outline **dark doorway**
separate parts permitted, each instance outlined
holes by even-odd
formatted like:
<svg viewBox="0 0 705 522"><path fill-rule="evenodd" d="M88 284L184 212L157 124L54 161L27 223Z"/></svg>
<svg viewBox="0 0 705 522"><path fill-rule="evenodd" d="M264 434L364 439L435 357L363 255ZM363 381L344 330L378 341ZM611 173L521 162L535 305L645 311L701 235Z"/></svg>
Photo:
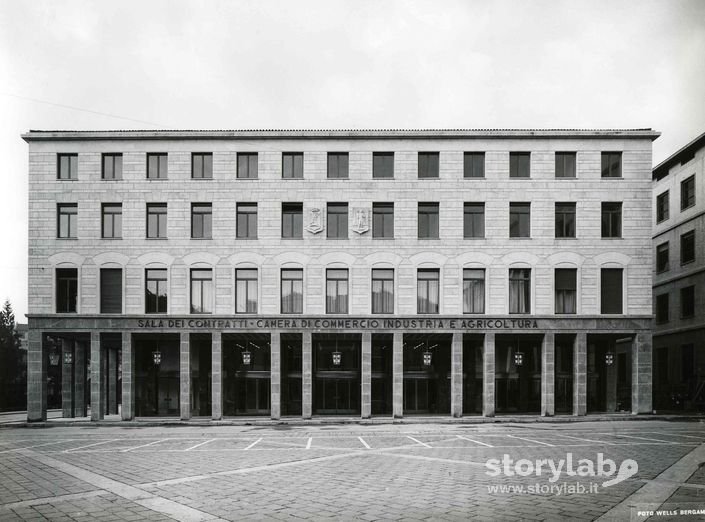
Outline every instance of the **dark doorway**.
<svg viewBox="0 0 705 522"><path fill-rule="evenodd" d="M536 414L540 413L541 401L541 354L542 336L534 335L498 335L496 342L496 372L495 377L496 409L497 413L527 413Z"/></svg>
<svg viewBox="0 0 705 522"><path fill-rule="evenodd" d="M47 395L47 409L62 409L62 342L61 338L47 335L43 338L44 348L45 366L48 370L46 375L47 383L46 391Z"/></svg>
<svg viewBox="0 0 705 522"><path fill-rule="evenodd" d="M271 399L271 380L270 376L271 362L270 334L239 334L237 335L223 335L223 412L225 416L246 415L269 415Z"/></svg>
<svg viewBox="0 0 705 522"><path fill-rule="evenodd" d="M555 335L555 382L554 386L555 400L555 414L573 414L573 393L574 371L574 353L575 335Z"/></svg>
<svg viewBox="0 0 705 522"><path fill-rule="evenodd" d="M623 338L613 335L589 335L587 350L587 412L605 412L630 411L631 407L631 338Z"/></svg>
<svg viewBox="0 0 705 522"><path fill-rule="evenodd" d="M281 334L281 414L285 416L302 416L302 334Z"/></svg>
<svg viewBox="0 0 705 522"><path fill-rule="evenodd" d="M484 336L471 334L463 334L463 414L481 414L483 405L483 354Z"/></svg>
<svg viewBox="0 0 705 522"><path fill-rule="evenodd" d="M361 394L360 385L360 356L361 336L357 334L318 334L312 336L313 348L313 380L314 414L343 415L359 415Z"/></svg>
<svg viewBox="0 0 705 522"><path fill-rule="evenodd" d="M212 357L211 338L211 334L190 334L190 354L191 376L191 416L210 416L212 411L211 393L212 393L211 379Z"/></svg>
<svg viewBox="0 0 705 522"><path fill-rule="evenodd" d="M392 415L393 379L393 334L373 334L371 342L371 399L372 415Z"/></svg>
<svg viewBox="0 0 705 522"><path fill-rule="evenodd" d="M136 416L180 416L180 339L178 335L166 335L148 336L134 335L136 395L135 400Z"/></svg>
<svg viewBox="0 0 705 522"><path fill-rule="evenodd" d="M403 414L450 414L450 375L452 334L404 334L403 385Z"/></svg>

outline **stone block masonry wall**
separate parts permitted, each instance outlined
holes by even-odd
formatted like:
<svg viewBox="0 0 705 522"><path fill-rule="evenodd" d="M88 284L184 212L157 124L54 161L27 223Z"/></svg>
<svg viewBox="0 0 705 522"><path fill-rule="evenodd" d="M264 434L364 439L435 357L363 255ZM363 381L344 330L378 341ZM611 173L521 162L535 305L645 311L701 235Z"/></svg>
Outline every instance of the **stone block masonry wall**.
<svg viewBox="0 0 705 522"><path fill-rule="evenodd" d="M508 269L515 266L532 268L532 314L554 314L553 268L574 267L578 269L578 315L600 314L599 271L605 265L625 268L625 315L651 315L651 200L650 183L651 137L630 138L603 136L556 137L390 138L334 138L224 140L220 139L80 140L30 141L29 284L30 314L55 313L54 268L65 266L79 267L79 314L99 313L99 268L122 267L124 280L123 309L126 314L144 314L144 269L150 265L169 268L169 314L189 313L189 268L206 265L214 269L214 312L226 315L235 314L234 269L248 267L259 268L259 314L280 313L280 268L295 265L305 268L304 314L325 314L325 269L335 265L350 269L350 314L370 314L371 268L377 266L395 267L395 314L416 314L416 270L420 267L441 267L441 314L462 313L462 267L486 267L487 314L508 314ZM304 213L333 201L348 201L351 227L354 207L372 208L372 202L394 202L395 222L394 239L373 239L371 231L361 235L349 230L348 239L328 240L325 231L295 240L281 239L281 202L303 202ZM417 211L419 201L440 202L440 239L426 240L417 238ZM463 239L463 202L484 201L486 210L486 238ZM557 201L577 202L576 239L554 238L554 206ZM213 239L191 239L190 207L193 202L211 202L213 207ZM509 202L531 202L531 239L509 239ZM623 238L601 239L601 202L623 202ZM236 203L258 203L258 239L236 240ZM101 203L118 202L123 204L123 239L101 239ZM78 203L78 239L56 239L56 204L63 202ZM167 239L146 239L146 203L161 202L168 204ZM350 179L326 179L327 151L350 151ZM281 179L281 151L304 152L304 180ZM486 151L486 178L463 179L463 154L465 150ZM440 179L418 179L417 151L440 151ZM555 151L577 151L577 179L555 179L554 166ZM196 151L213 152L213 179L191 180L190 153ZM372 152L393 150L395 157L394 179L372 179ZM600 178L600 151L622 150L623 178ZM146 153L168 151L168 180L146 180ZM508 179L510 151L531 151L531 179ZM56 154L64 152L79 153L78 180L56 180ZM123 180L101 180L101 153L123 152ZM257 180L236 179L237 152L258 152L259 171Z"/></svg>

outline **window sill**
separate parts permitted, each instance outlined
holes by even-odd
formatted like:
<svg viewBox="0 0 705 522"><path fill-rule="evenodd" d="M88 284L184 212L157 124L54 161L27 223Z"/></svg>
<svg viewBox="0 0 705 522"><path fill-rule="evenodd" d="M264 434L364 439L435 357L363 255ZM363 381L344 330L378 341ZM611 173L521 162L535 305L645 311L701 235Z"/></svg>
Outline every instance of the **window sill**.
<svg viewBox="0 0 705 522"><path fill-rule="evenodd" d="M621 237L601 237L601 239L606 240L622 240L625 238Z"/></svg>
<svg viewBox="0 0 705 522"><path fill-rule="evenodd" d="M192 177L190 178L194 181L211 181L215 178L209 177Z"/></svg>
<svg viewBox="0 0 705 522"><path fill-rule="evenodd" d="M440 241L441 238L437 237L432 238L428 237L418 237L417 239L421 241Z"/></svg>
<svg viewBox="0 0 705 522"><path fill-rule="evenodd" d="M78 178L56 178L57 181L79 181Z"/></svg>
<svg viewBox="0 0 705 522"><path fill-rule="evenodd" d="M167 181L170 179L168 178L151 178L147 177L146 180L149 181Z"/></svg>
<svg viewBox="0 0 705 522"><path fill-rule="evenodd" d="M303 236L299 237L283 237L280 239L287 241L301 241L303 240Z"/></svg>
<svg viewBox="0 0 705 522"><path fill-rule="evenodd" d="M509 239L516 240L528 240L533 239L529 236L510 236Z"/></svg>
<svg viewBox="0 0 705 522"><path fill-rule="evenodd" d="M236 240L239 241L254 241L258 239L257 237L236 237Z"/></svg>
<svg viewBox="0 0 705 522"><path fill-rule="evenodd" d="M482 180L487 179L486 177L482 176L463 176L463 178L461 179L474 180L472 179L478 180Z"/></svg>
<svg viewBox="0 0 705 522"><path fill-rule="evenodd" d="M685 262L681 262L681 266L686 266L691 264L695 262L695 259L693 259Z"/></svg>
<svg viewBox="0 0 705 522"><path fill-rule="evenodd" d="M621 176L601 176L601 179L605 180L609 179L610 180L620 180L625 179Z"/></svg>
<svg viewBox="0 0 705 522"><path fill-rule="evenodd" d="M146 239L151 241L154 240L158 240L156 241L162 240L160 241L168 240L168 238L166 237L148 237L144 239Z"/></svg>
<svg viewBox="0 0 705 522"><path fill-rule="evenodd" d="M580 239L574 236L573 236L571 237L555 237L555 239L564 240L575 240Z"/></svg>
<svg viewBox="0 0 705 522"><path fill-rule="evenodd" d="M123 181L123 178L101 178L101 181L104 182L110 182L119 181Z"/></svg>
<svg viewBox="0 0 705 522"><path fill-rule="evenodd" d="M376 241L385 240L392 240L396 239L392 236L393 237L374 237L374 235L372 239Z"/></svg>
<svg viewBox="0 0 705 522"><path fill-rule="evenodd" d="M214 238L210 237L192 237L189 239L194 240L201 240L210 241Z"/></svg>
<svg viewBox="0 0 705 522"><path fill-rule="evenodd" d="M463 239L466 240L483 240L488 239L484 236L473 236L465 237L464 235Z"/></svg>
<svg viewBox="0 0 705 522"><path fill-rule="evenodd" d="M686 207L681 207L680 212L681 210L681 213L686 211L694 207L695 207L695 203L692 204Z"/></svg>
<svg viewBox="0 0 705 522"><path fill-rule="evenodd" d="M62 240L63 241L65 240L74 241L79 239L76 237L58 237L55 239L60 240Z"/></svg>

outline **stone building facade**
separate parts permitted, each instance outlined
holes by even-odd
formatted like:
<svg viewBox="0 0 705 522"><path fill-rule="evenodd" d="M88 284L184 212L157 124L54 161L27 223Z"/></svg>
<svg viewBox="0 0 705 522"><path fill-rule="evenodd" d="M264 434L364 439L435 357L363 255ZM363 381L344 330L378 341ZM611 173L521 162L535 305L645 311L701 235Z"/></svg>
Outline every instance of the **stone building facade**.
<svg viewBox="0 0 705 522"><path fill-rule="evenodd" d="M122 419L157 415L191 417L344 415L348 417L528 413L544 415L618 411L651 412L652 335L651 150L658 133L648 129L618 130L93 131L31 131L23 135L29 146L29 421L46 418L47 378L61 381L64 416L91 414L92 420L120 410Z"/></svg>
<svg viewBox="0 0 705 522"><path fill-rule="evenodd" d="M654 407L658 410L703 410L705 405L705 256L703 246L705 234L705 134L702 134L653 169L654 261Z"/></svg>

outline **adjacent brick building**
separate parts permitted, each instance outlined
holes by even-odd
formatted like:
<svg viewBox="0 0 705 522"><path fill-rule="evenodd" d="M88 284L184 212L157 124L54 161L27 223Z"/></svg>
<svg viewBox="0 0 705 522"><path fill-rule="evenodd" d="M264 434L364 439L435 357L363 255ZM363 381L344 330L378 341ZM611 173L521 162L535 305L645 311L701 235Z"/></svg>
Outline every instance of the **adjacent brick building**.
<svg viewBox="0 0 705 522"><path fill-rule="evenodd" d="M654 312L655 316L654 335L654 407L659 410L702 410L705 406L705 257L703 246L705 235L705 133L653 168L654 242Z"/></svg>
<svg viewBox="0 0 705 522"><path fill-rule="evenodd" d="M652 247L651 148L658 133L646 128L619 130L84 131L31 131L22 136L29 143L29 421L46 418L47 372L61 373L64 414L84 415L89 401L93 420L120 409L123 420L152 415L219 418L236 415L303 416L333 414L358 417L430 414L461 416L522 412L546 415L610 411L651 412Z"/></svg>

